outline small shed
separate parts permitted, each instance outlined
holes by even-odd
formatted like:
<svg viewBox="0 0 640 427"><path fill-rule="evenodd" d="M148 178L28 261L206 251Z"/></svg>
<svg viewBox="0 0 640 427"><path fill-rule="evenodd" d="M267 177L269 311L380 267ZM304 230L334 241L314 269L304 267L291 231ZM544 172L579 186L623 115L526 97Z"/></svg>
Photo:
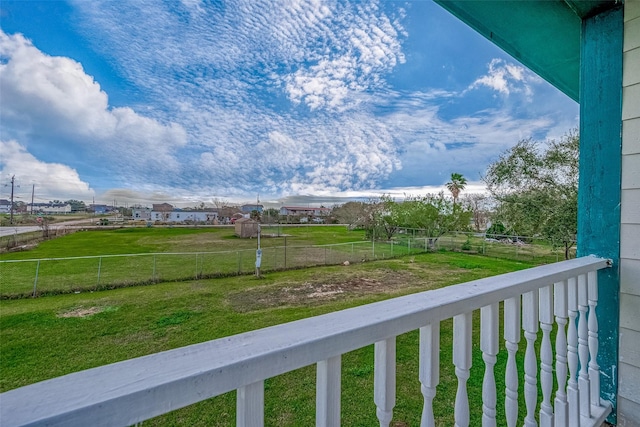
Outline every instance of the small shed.
<svg viewBox="0 0 640 427"><path fill-rule="evenodd" d="M258 223L256 220L249 218L241 218L235 221L235 234L241 238L250 238L257 237L258 233Z"/></svg>

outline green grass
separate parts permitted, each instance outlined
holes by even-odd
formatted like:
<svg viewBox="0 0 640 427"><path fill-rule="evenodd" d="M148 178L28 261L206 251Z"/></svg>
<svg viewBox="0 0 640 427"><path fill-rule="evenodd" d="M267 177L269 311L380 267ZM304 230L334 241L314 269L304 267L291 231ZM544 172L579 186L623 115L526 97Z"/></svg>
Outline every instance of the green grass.
<svg viewBox="0 0 640 427"><path fill-rule="evenodd" d="M171 227L127 228L81 231L55 239L43 242L30 251L6 253L0 254L0 260L54 258L162 252L203 252L250 249L256 249L256 239L241 239L236 237L232 227L204 227L198 228ZM362 240L365 234L361 231L349 231L343 226L325 226L321 227L307 226L263 226L263 234L277 235L280 231L281 237L266 237L261 240L261 246L267 247L284 245L285 233L288 245L317 245L349 242Z"/></svg>
<svg viewBox="0 0 640 427"><path fill-rule="evenodd" d="M174 227L140 227L79 232L43 242L31 251L0 254L0 267L0 298L15 298L71 292L109 289L168 281L218 277L254 273L256 239L241 239L235 236L233 227L202 227L196 228ZM365 240L363 231L350 231L342 226L274 226L263 226L262 251L262 268L263 272L323 265L341 264L346 261L353 263L420 253L426 249L424 238L412 239L408 234L400 234L391 242L373 242ZM460 251L470 245L469 253L481 253L490 257L522 260L540 263L557 261L558 257L551 252L548 246L540 245L514 246L501 243L486 243L483 238L471 237L467 246L466 235L459 233L440 237L436 245L439 249ZM83 260L77 257L96 257Z"/></svg>
<svg viewBox="0 0 640 427"><path fill-rule="evenodd" d="M440 287L530 267L530 263L495 259L457 253L429 253L398 259L370 262L356 265L324 267L269 273L262 279L246 276L167 283L97 292L86 292L29 299L0 301L0 357L2 368L0 392L65 374L139 356L201 342L401 295ZM315 368L311 366L267 380L265 386L265 424L271 426L313 425L315 406ZM376 426L373 398L373 347L368 347L343 355L342 424L348 426ZM419 425L422 401L418 379L418 334L414 331L397 338L398 396L394 416L397 425ZM235 425L235 393L228 393L148 421L144 425ZM456 380L451 362L451 320L443 322L441 332L441 379L435 403L438 425L452 425ZM479 331L474 332L474 370L468 383L471 402L480 402L483 364L478 350ZM309 297L309 292L337 285L344 286L340 296ZM472 403L472 425L480 425L480 405ZM95 310L95 314L84 317L63 317L84 310ZM495 371L504 366L504 350ZM498 378L498 396L505 387ZM500 416L503 405L499 399L498 410Z"/></svg>
<svg viewBox="0 0 640 427"><path fill-rule="evenodd" d="M220 228L133 228L80 232L44 242L33 250L6 254L0 258L5 261L24 261L1 263L0 297L9 298L31 296L35 291L38 295L89 290L97 290L175 280L184 280L243 274L251 274L254 270L256 239L241 239L235 236L232 227ZM391 257L420 251L399 245L364 241L362 231L349 231L343 226L300 226L296 227L265 227L261 245L263 251L262 264L263 272L319 265L328 265ZM331 247L311 247L326 244L335 245ZM118 256L118 254L132 254L137 256ZM91 256L100 258L78 259Z"/></svg>

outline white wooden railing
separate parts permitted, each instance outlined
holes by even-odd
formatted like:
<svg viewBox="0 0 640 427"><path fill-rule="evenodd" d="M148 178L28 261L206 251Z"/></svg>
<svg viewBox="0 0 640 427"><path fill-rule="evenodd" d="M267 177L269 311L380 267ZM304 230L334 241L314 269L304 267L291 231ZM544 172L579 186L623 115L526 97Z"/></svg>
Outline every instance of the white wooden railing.
<svg viewBox="0 0 640 427"><path fill-rule="evenodd" d="M482 426L517 425L519 381L523 379L526 408L525 426L599 426L611 410L609 403L600 400L600 374L597 362L598 344L597 299L597 270L608 267L608 260L586 257L384 301L146 356L67 375L0 394L0 424L4 427L34 425L61 426L126 426L237 389L237 426L262 426L264 418L264 380L311 364L317 364L316 401L316 426L340 426L341 354L375 343L374 396L380 426L389 426L395 404L395 347L397 335L420 329L419 376L424 402L421 426L435 426L432 402L439 397L435 391L439 381L440 355L440 321L454 318L453 361L458 382L454 409L456 426L469 426L470 410L466 382L470 375L472 356L472 313L480 309L481 348L484 365ZM504 302L504 345L508 354L506 372L493 373L499 349L499 302ZM497 393L495 375L505 375L505 420L496 419ZM524 378L518 377L516 359L521 335L525 337ZM543 330L539 353L535 349L538 329ZM551 335L554 320L557 327L554 347ZM542 401L538 399L538 377L541 385ZM552 397L555 380L557 391Z"/></svg>

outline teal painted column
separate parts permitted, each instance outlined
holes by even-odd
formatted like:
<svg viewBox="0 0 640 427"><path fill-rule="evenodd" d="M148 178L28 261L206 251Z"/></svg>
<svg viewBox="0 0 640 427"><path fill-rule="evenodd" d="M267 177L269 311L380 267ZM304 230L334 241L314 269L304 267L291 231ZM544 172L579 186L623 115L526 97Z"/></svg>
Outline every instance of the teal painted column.
<svg viewBox="0 0 640 427"><path fill-rule="evenodd" d="M615 413L617 390L618 339L619 329L619 263L620 241L621 152L622 84L623 23L623 11L620 7L583 20L582 27L580 89L580 174L578 204L578 239L577 246L578 256L593 255L613 259L613 267L599 273L599 300L597 308L599 324L599 350L598 361L601 371L601 397L613 404L614 411L609 421L615 424Z"/></svg>

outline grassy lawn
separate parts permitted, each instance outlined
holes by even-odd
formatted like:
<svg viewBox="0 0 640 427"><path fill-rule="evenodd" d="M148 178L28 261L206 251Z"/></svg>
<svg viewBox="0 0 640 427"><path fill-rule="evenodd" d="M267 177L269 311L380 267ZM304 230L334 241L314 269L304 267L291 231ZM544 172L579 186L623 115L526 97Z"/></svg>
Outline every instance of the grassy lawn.
<svg viewBox="0 0 640 427"><path fill-rule="evenodd" d="M241 239L235 236L232 228L157 228L153 227L79 232L44 242L30 251L3 254L0 259L6 261L20 260L24 262L5 262L1 264L0 297L32 296L35 287L37 295L103 289L168 281L216 277L250 273L254 271L256 239ZM362 231L349 231L343 226L297 226L293 227L264 227L261 241L263 272L318 265L328 265L391 257L413 252L418 253L420 249L394 244L364 241ZM136 254L120 258L118 254ZM104 258L78 258L91 256Z"/></svg>
<svg viewBox="0 0 640 427"><path fill-rule="evenodd" d="M456 253L428 253L403 258L340 266L322 267L270 273L261 279L245 276L167 283L97 292L85 292L30 299L0 301L0 354L2 370L0 392L57 376L101 365L376 301L530 267L530 263L513 261ZM265 424L272 426L314 425L315 407L315 368L311 366L267 380L265 387ZM348 426L376 426L373 398L373 346L368 347L343 355L342 424ZM397 405L394 412L395 426L418 426L422 407L422 397L418 380L418 335L415 331L397 338ZM235 393L229 393L149 421L143 425L176 425L229 426L235 423ZM445 321L441 331L441 379L435 403L438 425L453 425L453 403L457 384L451 360L452 321ZM162 247L169 249L173 229L162 229L154 240L140 231L112 231L123 237L119 244L98 243L85 251L115 251L127 247L127 252ZM480 402L483 366L479 348L479 330L474 336L474 368L468 384L471 402ZM312 241L314 231L301 228L286 232ZM352 239L352 235L341 227L326 240ZM502 416L504 384L498 377L498 416ZM480 425L481 406L473 403L471 425ZM204 238L225 233L216 229L193 232L206 234ZM495 370L500 373L505 363L504 349ZM60 242L50 241L50 245L57 245L69 255L70 250ZM44 245L41 255L53 249ZM92 233L99 241L100 233Z"/></svg>
<svg viewBox="0 0 640 427"><path fill-rule="evenodd" d="M28 251L7 253L0 254L0 260L54 258L162 252L202 252L252 249L256 249L256 239L241 239L236 237L232 227L204 227L198 228L166 227L138 228L128 228L82 231L40 243L37 247ZM261 238L261 247L282 246L286 235L287 245L302 246L341 243L363 240L364 234L362 230L349 231L343 226L262 226L262 234L276 236Z"/></svg>

